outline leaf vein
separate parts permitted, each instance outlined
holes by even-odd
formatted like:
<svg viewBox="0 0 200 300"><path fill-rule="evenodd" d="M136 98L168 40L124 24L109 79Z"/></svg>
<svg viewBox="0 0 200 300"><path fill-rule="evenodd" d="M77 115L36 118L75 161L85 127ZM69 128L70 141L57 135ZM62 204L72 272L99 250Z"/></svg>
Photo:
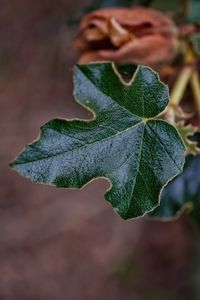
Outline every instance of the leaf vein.
<svg viewBox="0 0 200 300"><path fill-rule="evenodd" d="M173 162L176 167L177 168L180 173L182 170L176 163L176 162L168 151L165 146L156 134L153 129L149 126L148 126L149 128L152 132L155 137L162 147Z"/></svg>
<svg viewBox="0 0 200 300"><path fill-rule="evenodd" d="M63 155L63 154L72 152L80 149L85 147L93 145L99 142L102 142L107 141L113 138L114 138L119 135L122 134L127 131L138 126L142 123L142 121L120 132L118 132L114 135L104 138L105 139L95 141L91 143L87 143L75 149L67 151L68 150L65 150L61 152L53 154L49 156L38 158L35 160L28 161L21 163L15 163L17 166L17 164L22 165L34 162L41 160L49 159L53 157Z"/></svg>

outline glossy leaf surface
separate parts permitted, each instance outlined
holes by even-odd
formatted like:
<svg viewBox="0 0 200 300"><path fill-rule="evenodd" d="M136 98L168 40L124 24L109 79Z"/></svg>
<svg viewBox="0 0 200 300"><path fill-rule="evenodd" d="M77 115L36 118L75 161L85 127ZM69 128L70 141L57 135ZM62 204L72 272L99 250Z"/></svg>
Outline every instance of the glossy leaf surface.
<svg viewBox="0 0 200 300"><path fill-rule="evenodd" d="M184 145L176 129L167 122L154 118L164 110L168 103L168 88L158 78L157 74L149 68L142 66L138 68L129 84L124 83L111 63L98 64L80 65L75 68L74 80L75 88L74 95L78 102L93 112L95 116L92 121L74 120L70 121L64 120L53 120L42 126L40 139L31 145L27 146L23 153L11 164L18 172L36 182L52 184L58 187L69 188L80 188L93 179L99 177L107 177L112 185L105 195L106 200L111 203L115 210L125 219L140 216L150 211L158 205L160 192L167 182L182 171L184 160Z"/></svg>

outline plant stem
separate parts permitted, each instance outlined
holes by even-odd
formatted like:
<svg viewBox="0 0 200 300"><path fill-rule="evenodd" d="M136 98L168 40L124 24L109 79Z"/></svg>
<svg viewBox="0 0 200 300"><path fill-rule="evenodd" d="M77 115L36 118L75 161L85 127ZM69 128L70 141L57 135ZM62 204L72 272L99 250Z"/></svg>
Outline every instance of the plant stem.
<svg viewBox="0 0 200 300"><path fill-rule="evenodd" d="M171 103L178 105L180 102L183 96L188 83L191 77L193 71L191 67L192 66L186 66L188 67L184 67L184 68L181 72L173 88L171 95Z"/></svg>
<svg viewBox="0 0 200 300"><path fill-rule="evenodd" d="M200 80L199 75L197 71L194 71L191 77L190 81L194 97L196 103L197 111L200 118Z"/></svg>
<svg viewBox="0 0 200 300"><path fill-rule="evenodd" d="M167 117L169 121L173 124L175 123L175 113L173 107L173 105L178 106L181 100L182 99L188 83L192 75L193 69L191 66L188 66L184 67L179 76L174 86L171 94L170 101L171 107L169 106L167 114L168 117Z"/></svg>

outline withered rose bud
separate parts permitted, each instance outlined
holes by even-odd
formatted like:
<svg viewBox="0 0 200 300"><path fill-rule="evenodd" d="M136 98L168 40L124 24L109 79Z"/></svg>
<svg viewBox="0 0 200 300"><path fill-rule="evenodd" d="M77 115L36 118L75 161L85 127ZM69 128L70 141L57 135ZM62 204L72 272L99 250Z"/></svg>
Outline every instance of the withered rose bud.
<svg viewBox="0 0 200 300"><path fill-rule="evenodd" d="M114 8L97 10L85 16L81 22L79 35L75 43L75 47L79 49L80 53L79 63L86 63L94 61L101 61L110 60L118 62L131 62L140 63L148 65L152 65L172 59L177 53L178 47L177 28L170 18L159 12L145 8L140 7L131 9L119 8Z"/></svg>

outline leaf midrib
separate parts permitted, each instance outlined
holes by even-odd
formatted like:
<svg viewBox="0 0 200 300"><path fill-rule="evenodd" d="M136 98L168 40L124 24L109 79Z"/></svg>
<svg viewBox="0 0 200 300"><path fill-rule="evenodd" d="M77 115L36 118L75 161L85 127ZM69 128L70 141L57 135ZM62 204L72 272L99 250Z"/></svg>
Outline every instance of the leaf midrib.
<svg viewBox="0 0 200 300"><path fill-rule="evenodd" d="M51 158L54 157L62 155L66 153L68 153L76 151L82 148L96 144L100 142L109 141L109 140L114 138L119 135L123 134L123 133L128 131L144 123L143 120L142 121L137 123L130 127L129 127L122 131L119 131L115 134L105 138L101 140L98 140L94 142L85 144L75 149L68 151L66 151L66 150L59 153L53 154L50 156L49 156L38 158L34 160L28 161L22 163L18 162L20 163L15 162L14 165L22 165L31 163L36 162L42 160L46 160ZM50 127L49 129L51 129ZM54 128L53 130L55 130ZM58 133L60 133L59 131Z"/></svg>
<svg viewBox="0 0 200 300"><path fill-rule="evenodd" d="M129 211L131 204L131 203L133 196L135 188L135 187L137 180L138 174L140 171L141 159L142 155L143 143L144 136L145 126L144 126L142 134L140 148L139 152L139 156L137 168L136 174L134 178L133 187L132 185L131 195L129 199L128 209L126 213L126 218L128 215Z"/></svg>

